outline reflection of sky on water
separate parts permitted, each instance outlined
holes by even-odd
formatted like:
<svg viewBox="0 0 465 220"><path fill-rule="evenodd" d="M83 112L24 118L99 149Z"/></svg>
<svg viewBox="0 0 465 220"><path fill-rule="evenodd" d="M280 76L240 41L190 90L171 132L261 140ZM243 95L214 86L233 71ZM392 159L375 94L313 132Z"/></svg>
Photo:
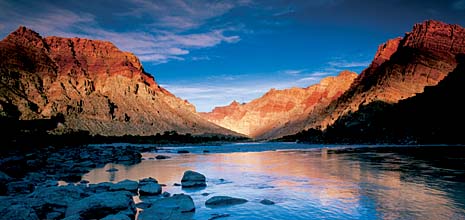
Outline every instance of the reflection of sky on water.
<svg viewBox="0 0 465 220"><path fill-rule="evenodd" d="M407 218L434 219L451 219L464 218L464 196L451 198L455 189L449 186L455 186L458 193L463 193L465 187L462 182L451 182L440 178L434 179L435 169L415 175L418 168L425 169L425 163L396 153L377 153L369 152L357 155L332 153L325 149L308 151L281 151L198 154L168 154L172 158L165 160L144 160L140 164L129 166L110 164L92 171L83 178L93 183L108 181L116 182L125 179L137 180L147 177L155 177L159 182L168 185L162 189L171 193L186 193L192 196L197 208L195 219L208 219L212 213L227 213L232 215L229 219L309 219L313 218L324 219L403 219ZM189 169L206 174L208 187L200 190L184 191L172 184L180 182L183 172ZM250 202L240 205L215 209L205 208L204 201L214 195L226 195L248 199ZM276 205L266 206L258 203L262 198L274 201ZM118 172L105 172L111 167L118 168ZM452 174L460 175L461 170L452 170ZM153 157L153 154L145 154L146 158ZM203 197L202 193L211 193Z"/></svg>

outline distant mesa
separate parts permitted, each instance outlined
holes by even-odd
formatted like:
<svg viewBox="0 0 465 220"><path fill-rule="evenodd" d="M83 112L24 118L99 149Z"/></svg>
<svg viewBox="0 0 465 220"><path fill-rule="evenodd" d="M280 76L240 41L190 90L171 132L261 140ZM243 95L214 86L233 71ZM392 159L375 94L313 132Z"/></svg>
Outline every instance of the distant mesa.
<svg viewBox="0 0 465 220"><path fill-rule="evenodd" d="M206 113L200 113L204 118L212 122L229 129L255 138L259 138L267 133L269 130L283 126L290 121L303 117L318 109L323 108L338 97L347 90L358 74L348 71L343 71L338 76L325 78L318 84L304 88L299 88L295 87L290 89L280 90L272 89L261 97L250 102L241 105L234 100L230 105L222 107L216 107L212 112Z"/></svg>
<svg viewBox="0 0 465 220"><path fill-rule="evenodd" d="M60 133L81 130L96 134L109 136L132 135L153 135L167 131L175 130L180 133L202 134L207 133L236 134L207 121L197 115L193 105L176 97L168 91L157 84L154 78L144 70L139 60L134 54L120 50L110 42L80 38L42 37L37 33L25 27L21 26L0 42L0 116L23 120L45 119L58 115L64 116L64 123L53 132Z"/></svg>

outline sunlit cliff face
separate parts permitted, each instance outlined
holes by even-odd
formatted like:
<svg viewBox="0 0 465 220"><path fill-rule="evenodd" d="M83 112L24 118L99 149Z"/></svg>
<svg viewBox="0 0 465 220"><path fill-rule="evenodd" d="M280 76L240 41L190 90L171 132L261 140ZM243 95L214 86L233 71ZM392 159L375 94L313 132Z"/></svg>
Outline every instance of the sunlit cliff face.
<svg viewBox="0 0 465 220"><path fill-rule="evenodd" d="M344 91L348 89L354 79L356 78L357 74L349 71L343 71L337 76L333 76L322 79L319 84L312 85L306 88L293 88L282 90L278 90L272 89L261 97L244 104L240 104L234 101L230 105L216 108L211 112L207 113L200 113L204 118L214 123L239 133L247 135L254 138L259 137L269 131L280 127L289 122L306 116L316 109L325 107L332 101L338 98Z"/></svg>

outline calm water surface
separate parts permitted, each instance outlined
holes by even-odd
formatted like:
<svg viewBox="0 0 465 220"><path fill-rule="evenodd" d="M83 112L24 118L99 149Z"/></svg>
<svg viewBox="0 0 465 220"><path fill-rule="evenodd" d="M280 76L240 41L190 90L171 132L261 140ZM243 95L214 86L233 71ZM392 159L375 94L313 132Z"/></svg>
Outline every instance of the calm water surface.
<svg viewBox="0 0 465 220"><path fill-rule="evenodd" d="M208 219L214 214L231 214L224 219L465 219L465 148L457 147L376 147L362 146L357 148L340 146L326 146L274 143L255 143L253 144L232 144L223 146L181 147L191 151L190 155L174 153L178 148L170 148L157 152L144 154L145 160L138 164L130 166L111 164L93 170L83 177L93 183L110 181L117 182L126 179L137 180L147 177L155 177L159 182L168 185L162 189L171 193L183 193L191 195L197 208L193 219ZM207 176L207 187L199 190L184 190L172 184L179 183L185 170L195 170ZM248 199L249 203L219 208L205 208L205 202L208 198L219 195L231 196ZM165 160L151 160L158 154L168 155L172 158ZM273 200L276 205L263 205L259 203L263 199ZM110 168L118 168L118 172L105 172ZM148 198L136 198L137 202ZM206 149L211 153L202 153ZM269 149L273 151L263 151Z"/></svg>

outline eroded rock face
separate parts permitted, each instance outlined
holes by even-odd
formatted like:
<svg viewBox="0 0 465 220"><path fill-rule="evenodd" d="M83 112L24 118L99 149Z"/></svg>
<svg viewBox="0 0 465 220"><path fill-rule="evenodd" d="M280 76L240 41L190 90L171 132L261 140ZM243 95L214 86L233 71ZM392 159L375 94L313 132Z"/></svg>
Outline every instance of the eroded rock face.
<svg viewBox="0 0 465 220"><path fill-rule="evenodd" d="M248 103L240 104L234 100L229 106L219 107L215 108L212 112L206 113L200 113L203 117L212 122L234 131L256 138L264 137L269 130L283 126L290 121L300 118L309 114L315 110L324 107L337 98L348 89L354 79L356 78L357 74L349 71L343 71L338 76L325 78L318 84L304 88L294 88L282 90L278 90L272 89L263 96Z"/></svg>
<svg viewBox="0 0 465 220"><path fill-rule="evenodd" d="M132 53L120 51L117 47L110 42L77 38L48 37L43 38L37 33L24 27L20 27L0 42L0 116L10 116L28 120L33 119L49 118L60 113L65 116L65 122L56 132L63 132L74 130L87 130L92 134L109 135L152 135L174 129L180 133L232 133L208 122L196 114L194 106L184 100L179 99L157 84L152 76L145 72L138 58Z"/></svg>
<svg viewBox="0 0 465 220"><path fill-rule="evenodd" d="M361 73L347 91L327 107L308 116L294 121L269 132L267 137L280 137L311 128L325 128L339 118L347 113L357 111L360 105L365 105L374 101L381 101L389 103L396 103L401 100L411 97L423 92L426 86L435 86L450 72L457 67L456 56L465 52L465 29L457 25L446 24L438 21L426 21L414 26L412 31L405 34L403 38L392 39L380 46L370 66Z"/></svg>

